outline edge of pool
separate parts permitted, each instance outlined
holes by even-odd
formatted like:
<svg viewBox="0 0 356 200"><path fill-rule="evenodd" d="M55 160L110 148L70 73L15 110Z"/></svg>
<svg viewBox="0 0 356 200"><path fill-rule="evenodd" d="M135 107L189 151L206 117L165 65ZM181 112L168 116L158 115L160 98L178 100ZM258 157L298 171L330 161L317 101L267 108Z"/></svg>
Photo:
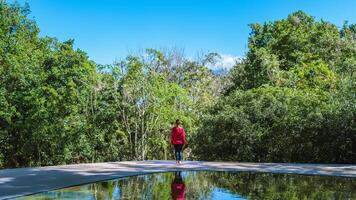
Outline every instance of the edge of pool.
<svg viewBox="0 0 356 200"><path fill-rule="evenodd" d="M86 184L101 181L160 172L185 171L225 171L248 172L262 172L267 173L290 174L328 176L347 177L356 178L356 165L350 164L318 164L288 163L251 163L227 162L184 161L182 165L176 165L175 161L157 160L149 160L145 161L130 161L80 164L53 166L30 168L6 169L0 170L0 199L7 199L30 195L47 191Z"/></svg>

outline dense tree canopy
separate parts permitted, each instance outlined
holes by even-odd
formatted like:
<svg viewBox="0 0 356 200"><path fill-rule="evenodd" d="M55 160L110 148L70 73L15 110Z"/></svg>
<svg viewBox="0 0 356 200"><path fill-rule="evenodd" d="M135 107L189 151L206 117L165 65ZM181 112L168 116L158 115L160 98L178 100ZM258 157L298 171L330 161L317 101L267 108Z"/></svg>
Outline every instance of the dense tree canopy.
<svg viewBox="0 0 356 200"><path fill-rule="evenodd" d="M249 40L249 49L246 59L232 70L230 76L232 82L216 105L210 109L209 114L205 117L203 126L196 138L196 152L200 159L219 160L252 161L275 162L303 162L356 163L356 128L355 124L356 104L355 76L356 38L355 25L346 25L340 30L334 25L324 21L320 22L300 11L290 15L285 19L260 25L261 24L251 24L252 31Z"/></svg>
<svg viewBox="0 0 356 200"><path fill-rule="evenodd" d="M85 53L79 50L73 50L73 40L62 43L53 38L40 38L38 34L39 30L35 23L27 18L28 8L15 5L10 6L1 2L0 7L1 18L0 23L0 40L1 52L0 61L1 65L0 72L0 102L1 108L0 115L1 127L0 134L1 150L4 166L21 166L43 164L52 164L73 161L73 159L80 159L81 154L85 154L85 149L78 148L85 142L86 136L80 136L85 124L83 117L85 115L83 106L88 95L95 70L95 64L88 59Z"/></svg>
<svg viewBox="0 0 356 200"><path fill-rule="evenodd" d="M55 38L39 37L39 29L34 21L28 18L29 10L28 6L22 7L18 4L7 4L1 0L0 7L0 128L0 166L11 167L46 165L80 162L112 161L128 159L162 159L171 156L168 140L171 124L177 117L183 121L189 137L196 132L204 109L213 104L221 89L218 84L219 79L206 67L217 55L212 53L195 60L188 59L176 49L164 52L153 49L148 49L140 54L130 56L109 66L101 66L89 60L85 52L73 48L73 40L59 42Z"/></svg>
<svg viewBox="0 0 356 200"><path fill-rule="evenodd" d="M28 18L29 7L0 1L0 167L14 167L138 159L168 159L172 156L168 140L171 123L179 117L182 121L187 133L189 144L193 149L192 158L211 160L301 162L356 162L355 90L356 42L356 25L346 24L340 29L328 22L318 21L302 12L293 13L286 19L262 24L252 24L248 52L242 63L238 63L228 74L216 74L207 67L214 64L219 55L211 52L196 59L188 59L178 50L161 51L154 49L148 49L135 55L131 55L110 65L99 65L89 59L84 51L73 48L74 40L61 42L54 38L39 36L39 29L35 22Z"/></svg>

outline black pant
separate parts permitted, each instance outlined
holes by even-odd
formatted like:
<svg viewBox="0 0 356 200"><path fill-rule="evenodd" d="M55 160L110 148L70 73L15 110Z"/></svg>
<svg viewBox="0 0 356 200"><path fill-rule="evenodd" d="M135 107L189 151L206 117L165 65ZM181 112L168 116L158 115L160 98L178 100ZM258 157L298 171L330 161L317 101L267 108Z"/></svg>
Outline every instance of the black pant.
<svg viewBox="0 0 356 200"><path fill-rule="evenodd" d="M183 144L176 144L178 145L174 145L175 151L175 159L178 161L182 160L182 155L183 157L182 153L183 149Z"/></svg>

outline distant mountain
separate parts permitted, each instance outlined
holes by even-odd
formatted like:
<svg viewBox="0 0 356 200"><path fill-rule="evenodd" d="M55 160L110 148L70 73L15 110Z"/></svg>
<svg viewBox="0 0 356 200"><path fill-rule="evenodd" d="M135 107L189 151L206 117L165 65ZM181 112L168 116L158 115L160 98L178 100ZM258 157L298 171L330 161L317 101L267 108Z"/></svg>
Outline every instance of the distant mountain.
<svg viewBox="0 0 356 200"><path fill-rule="evenodd" d="M227 74L230 70L231 69L221 68L214 68L216 69L211 69L212 73L215 75L223 75Z"/></svg>
<svg viewBox="0 0 356 200"><path fill-rule="evenodd" d="M215 63L209 65L208 68L216 75L223 75L229 72L237 63L241 63L243 59L242 57L235 56L223 54L219 54L220 57L215 61Z"/></svg>

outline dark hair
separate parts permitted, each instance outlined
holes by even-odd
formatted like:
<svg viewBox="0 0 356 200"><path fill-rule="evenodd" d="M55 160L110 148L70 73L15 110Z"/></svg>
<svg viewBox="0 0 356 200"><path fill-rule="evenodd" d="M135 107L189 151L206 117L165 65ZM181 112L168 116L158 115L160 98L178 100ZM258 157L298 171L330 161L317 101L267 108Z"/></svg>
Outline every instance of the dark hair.
<svg viewBox="0 0 356 200"><path fill-rule="evenodd" d="M178 125L182 124L180 123L182 122L178 119L177 118L175 123Z"/></svg>

